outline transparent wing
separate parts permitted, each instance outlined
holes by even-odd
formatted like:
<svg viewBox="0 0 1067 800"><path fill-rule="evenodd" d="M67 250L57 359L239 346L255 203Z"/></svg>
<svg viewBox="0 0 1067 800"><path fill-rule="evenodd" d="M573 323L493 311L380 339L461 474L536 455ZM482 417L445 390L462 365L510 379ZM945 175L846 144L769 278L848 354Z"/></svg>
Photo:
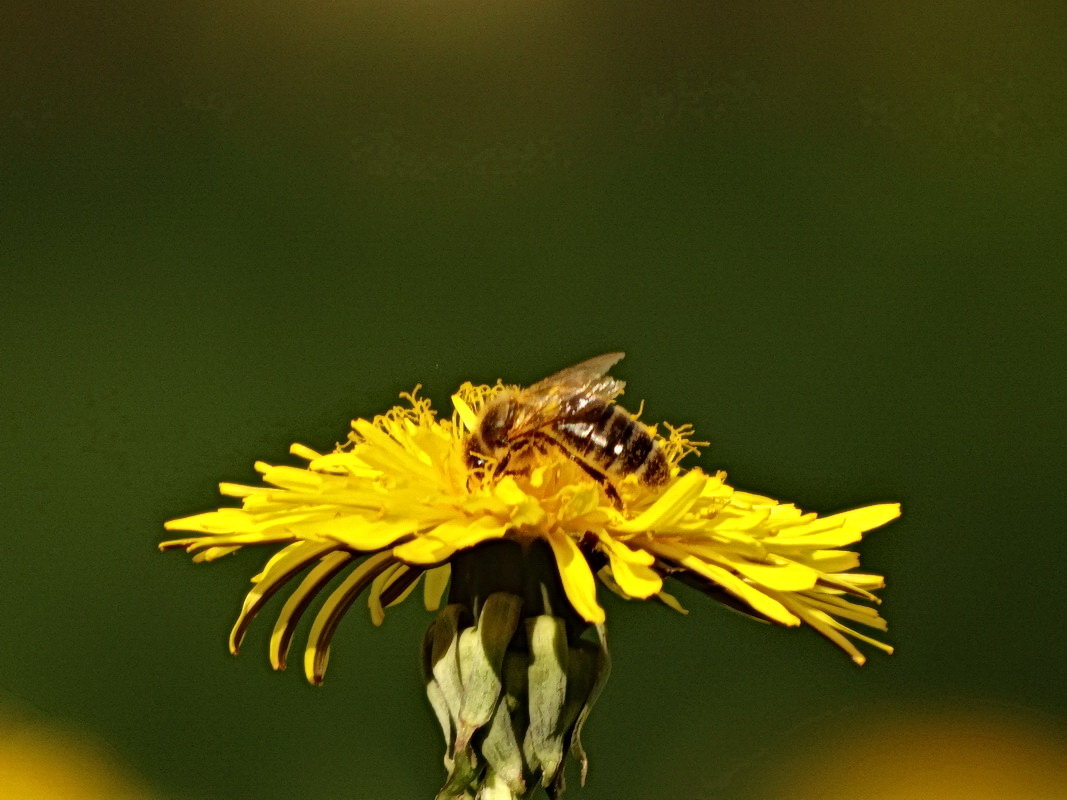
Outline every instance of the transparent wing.
<svg viewBox="0 0 1067 800"><path fill-rule="evenodd" d="M608 370L626 355L622 352L613 352L594 357L564 369L528 387L526 391L534 394L554 390L566 389L591 391L610 399L622 393L625 383L607 375Z"/></svg>
<svg viewBox="0 0 1067 800"><path fill-rule="evenodd" d="M553 374L521 391L522 405L522 416L511 429L514 439L562 418L578 416L589 404L609 402L624 391L625 383L606 374L609 369L624 357L624 353L616 352L601 355L584 361Z"/></svg>

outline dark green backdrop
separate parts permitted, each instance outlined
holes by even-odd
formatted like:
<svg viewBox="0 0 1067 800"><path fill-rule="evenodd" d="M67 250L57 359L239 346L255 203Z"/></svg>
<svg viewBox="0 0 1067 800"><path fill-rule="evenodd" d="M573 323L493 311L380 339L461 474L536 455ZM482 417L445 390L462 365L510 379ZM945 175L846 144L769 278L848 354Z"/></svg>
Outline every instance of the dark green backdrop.
<svg viewBox="0 0 1067 800"><path fill-rule="evenodd" d="M253 459L282 460L291 440L328 449L354 416L379 412L419 381L440 407L461 379L529 381L593 353L623 348L632 404L646 398L646 419L691 422L712 443L697 464L729 470L732 483L823 511L900 499L905 517L862 544L866 566L890 576L884 609L898 653L860 668L811 633L763 628L683 590L690 617L605 597L617 665L588 729L593 784L575 798L761 798L764 776L818 739L879 734L853 728L889 712L1009 713L1055 733L1063 714L1063 273L1067 251L1067 15L1061 3L954 2L940 3L368 2L3 3L0 33L0 329L4 469L0 572L0 701L15 711L91 732L167 798L431 798L441 777L439 735L422 698L416 655L427 615L413 602L374 630L358 608L342 626L324 689L268 669L263 624L234 661L223 638L264 552L248 552L207 567L156 552L162 520L217 506L216 481L251 479Z"/></svg>

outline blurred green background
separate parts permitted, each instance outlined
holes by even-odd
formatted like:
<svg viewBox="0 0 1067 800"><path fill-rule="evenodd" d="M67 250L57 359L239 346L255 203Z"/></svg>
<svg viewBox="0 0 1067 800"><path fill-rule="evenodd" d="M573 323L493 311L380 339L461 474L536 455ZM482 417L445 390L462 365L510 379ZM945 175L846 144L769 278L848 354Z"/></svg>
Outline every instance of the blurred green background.
<svg viewBox="0 0 1067 800"><path fill-rule="evenodd" d="M235 661L224 638L265 552L245 552L206 567L155 550L163 520L218 506L217 480L251 480L253 459L284 461L291 440L326 449L344 437L349 418L381 412L418 381L440 407L462 379L527 382L595 353L624 348L629 404L647 400L645 419L692 423L712 444L694 464L729 470L731 483L824 512L900 499L905 516L861 545L866 567L889 575L884 608L898 653L859 668L812 633L764 628L680 589L690 616L606 597L615 673L587 728L592 782L576 799L837 797L832 768L876 775L879 758L907 774L910 754L952 753L944 731L985 733L961 748L961 776L1009 752L1003 797L1039 796L1009 778L1064 763L1063 386L1067 187L1067 11L1062 3L516 2L260 2L0 2L0 327L4 526L0 539L0 717L90 739L154 798L431 798L442 778L439 734L422 696L416 656L428 614L409 602L375 630L358 607L342 625L324 689L268 669L262 620ZM861 755L897 735L906 753Z"/></svg>

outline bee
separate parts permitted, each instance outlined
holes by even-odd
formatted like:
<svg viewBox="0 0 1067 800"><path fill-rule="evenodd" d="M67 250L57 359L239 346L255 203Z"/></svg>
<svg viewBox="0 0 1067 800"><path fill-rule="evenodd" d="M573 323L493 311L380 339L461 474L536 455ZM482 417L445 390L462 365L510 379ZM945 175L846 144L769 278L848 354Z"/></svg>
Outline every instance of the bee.
<svg viewBox="0 0 1067 800"><path fill-rule="evenodd" d="M489 461L495 462L492 475L527 472L538 457L555 450L569 458L603 487L616 506L621 506L621 499L613 481L631 474L647 486L660 486L669 479L669 466L663 449L649 428L613 400L624 391L625 383L607 375L608 370L625 356L617 352L598 356L569 367L519 391L508 391L497 396L483 408L477 425L466 441L466 461L470 470L484 470Z"/></svg>

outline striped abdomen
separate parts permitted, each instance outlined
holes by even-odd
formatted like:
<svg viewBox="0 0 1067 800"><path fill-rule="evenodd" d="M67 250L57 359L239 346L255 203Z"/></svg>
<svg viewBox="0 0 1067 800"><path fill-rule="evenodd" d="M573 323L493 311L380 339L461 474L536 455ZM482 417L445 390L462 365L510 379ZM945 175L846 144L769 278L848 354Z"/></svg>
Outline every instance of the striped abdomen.
<svg viewBox="0 0 1067 800"><path fill-rule="evenodd" d="M558 444L589 465L611 476L635 475L643 483L654 486L665 483L669 477L668 464L662 449L644 424L638 421L626 410L611 402L594 402L582 409L580 413L558 420L551 426L552 437Z"/></svg>

